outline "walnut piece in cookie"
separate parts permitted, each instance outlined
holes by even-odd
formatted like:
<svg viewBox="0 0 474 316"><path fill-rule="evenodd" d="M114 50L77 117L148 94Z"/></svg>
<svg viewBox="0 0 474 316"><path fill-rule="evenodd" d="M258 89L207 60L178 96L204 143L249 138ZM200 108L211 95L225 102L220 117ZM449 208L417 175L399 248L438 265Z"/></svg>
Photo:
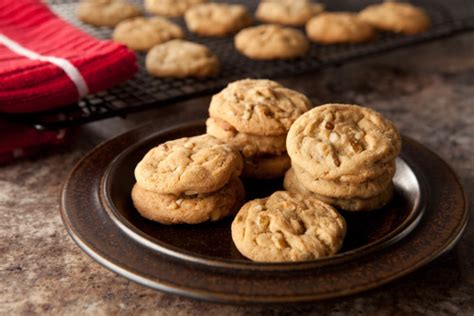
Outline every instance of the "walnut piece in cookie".
<svg viewBox="0 0 474 316"><path fill-rule="evenodd" d="M237 50L244 55L251 59L261 60L290 59L305 55L309 49L309 44L306 38L302 32L296 29L272 24L266 24L247 28L242 30L234 37L234 43Z"/></svg>
<svg viewBox="0 0 474 316"><path fill-rule="evenodd" d="M300 116L289 129L287 140L287 149L292 161L302 167L313 176L322 179L333 180L348 174L355 174L359 170L371 169L375 164L392 161L399 153L401 148L401 138L394 124L375 111L361 106L344 104L326 104L315 108Z"/></svg>
<svg viewBox="0 0 474 316"><path fill-rule="evenodd" d="M223 36L237 31L251 24L252 19L246 7L242 5L235 4L215 3L202 3L194 6L185 12L185 17L186 25L190 31L202 36Z"/></svg>
<svg viewBox="0 0 474 316"><path fill-rule="evenodd" d="M365 42L373 39L376 35L375 29L369 24L358 18L357 14L342 12L325 12L309 20L306 26L306 32L310 40L315 42L327 44L346 43L356 43Z"/></svg>
<svg viewBox="0 0 474 316"><path fill-rule="evenodd" d="M212 97L209 109L209 113L212 118L218 118L224 120L240 132L256 135L271 136L285 135L295 120L302 114L310 109L311 105L310 101L302 94L293 90L284 87L275 81L267 80L246 79L230 83L227 87L217 94Z"/></svg>
<svg viewBox="0 0 474 316"><path fill-rule="evenodd" d="M346 232L346 224L344 218L331 206L313 197L285 191L277 191L267 198L253 200L243 205L232 223L232 238L236 247L242 255L254 261L267 262L302 261L315 259L335 254L341 248Z"/></svg>
<svg viewBox="0 0 474 316"><path fill-rule="evenodd" d="M178 78L193 77L206 77L216 75L219 69L219 62L217 58L206 46L199 44L182 40L176 39L155 46L148 52L145 63L147 71L151 74L158 77L174 77Z"/></svg>
<svg viewBox="0 0 474 316"><path fill-rule="evenodd" d="M158 15L164 16L175 17L182 16L188 9L197 4L207 2L207 0L145 0L145 7L148 12Z"/></svg>
<svg viewBox="0 0 474 316"><path fill-rule="evenodd" d="M146 190L136 183L132 190L132 199L135 207L143 217L164 224L196 224L208 221L216 221L228 216L236 213L244 201L245 192L242 184L239 178L234 177L223 187L215 192L204 194L198 194L189 196L185 195L162 194Z"/></svg>
<svg viewBox="0 0 474 316"><path fill-rule="evenodd" d="M82 1L78 6L76 14L80 21L96 26L105 26L112 27L116 25L120 22L130 18L142 15L140 8L123 0L103 0L99 1Z"/></svg>
<svg viewBox="0 0 474 316"><path fill-rule="evenodd" d="M133 50L144 51L148 50L156 45L170 40L184 37L184 33L178 25L165 18L159 17L148 18L138 17L137 18L129 19L122 22L117 25L113 33L113 40L120 43L124 44Z"/></svg>
<svg viewBox="0 0 474 316"><path fill-rule="evenodd" d="M431 20L427 13L421 8L412 5L408 3L391 1L387 1L382 3L371 5L367 7L359 13L359 18L368 23L381 30L388 31L410 35L427 31L431 25Z"/></svg>
<svg viewBox="0 0 474 316"><path fill-rule="evenodd" d="M179 195L184 194L189 195L214 192L222 187L233 177L239 176L243 167L242 157L236 149L210 135L206 134L187 138L182 138L166 142L150 150L137 165L135 169L135 177L139 185L144 189L158 193Z"/></svg>
<svg viewBox="0 0 474 316"><path fill-rule="evenodd" d="M303 25L311 18L324 10L324 6L321 4L313 2L309 0L264 0L260 2L255 14L258 19L267 23L274 23L293 26L298 26Z"/></svg>

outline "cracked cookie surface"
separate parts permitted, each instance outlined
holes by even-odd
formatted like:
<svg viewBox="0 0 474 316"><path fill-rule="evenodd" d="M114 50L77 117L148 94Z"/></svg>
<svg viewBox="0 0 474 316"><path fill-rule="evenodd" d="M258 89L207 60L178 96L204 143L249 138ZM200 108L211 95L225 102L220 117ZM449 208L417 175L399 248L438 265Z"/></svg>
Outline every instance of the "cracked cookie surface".
<svg viewBox="0 0 474 316"><path fill-rule="evenodd" d="M244 201L245 192L242 184L239 178L233 177L224 187L217 191L209 194L198 194L193 196L166 194L162 194L146 190L136 183L132 190L132 199L135 207L143 217L164 224L196 224L208 221L217 221L227 216L235 214Z"/></svg>
<svg viewBox="0 0 474 316"><path fill-rule="evenodd" d="M309 44L304 34L300 31L296 29L273 24L266 24L242 29L235 37L234 42L236 49L244 55L251 59L261 60L284 59L289 59L299 57L305 55L309 49Z"/></svg>
<svg viewBox="0 0 474 316"><path fill-rule="evenodd" d="M289 129L287 140L287 151L292 160L307 171L311 171L312 176L322 179L333 180L348 174L355 174L360 170L369 170L377 163L383 163L391 161L399 154L401 146L401 138L395 126L380 114L370 109L355 105L339 104L326 104L315 108L300 116Z"/></svg>
<svg viewBox="0 0 474 316"><path fill-rule="evenodd" d="M147 190L162 193L179 195L183 194L192 195L198 193L208 193L216 191L226 184L230 178L240 175L243 165L242 157L236 149L212 136L206 134L187 138L182 138L166 142L150 150L137 165L135 169L135 177L139 185Z"/></svg>
<svg viewBox="0 0 474 316"><path fill-rule="evenodd" d="M421 8L412 5L408 3L388 1L378 4L370 5L359 13L359 18L379 29L386 31L390 31L398 33L408 34L407 35L420 33L428 30L431 25L431 20L427 13Z"/></svg>
<svg viewBox="0 0 474 316"><path fill-rule="evenodd" d="M269 23L275 23L294 26L304 25L310 18L320 13L324 10L324 6L321 4L315 3L309 0L265 0L260 2L255 14L259 20Z"/></svg>
<svg viewBox="0 0 474 316"><path fill-rule="evenodd" d="M194 6L185 12L185 17L186 25L191 32L204 36L223 36L237 31L251 24L252 19L246 7L242 5L236 5L221 3L202 3Z"/></svg>
<svg viewBox="0 0 474 316"><path fill-rule="evenodd" d="M76 13L77 17L84 22L96 26L106 26L113 27L123 20L142 15L141 10L136 6L124 1L116 0L103 0L101 1L84 1L79 4Z"/></svg>
<svg viewBox="0 0 474 316"><path fill-rule="evenodd" d="M174 77L178 78L191 77L207 77L217 74L219 67L219 62L217 58L206 46L199 44L183 40L175 39L155 46L149 51L146 57L146 68L149 73L158 77Z"/></svg>
<svg viewBox="0 0 474 316"><path fill-rule="evenodd" d="M146 10L154 14L173 17L182 16L188 9L197 4L207 2L207 0L145 0L145 6Z"/></svg>
<svg viewBox="0 0 474 316"><path fill-rule="evenodd" d="M254 261L267 262L304 261L332 255L336 253L342 246L346 231L346 224L344 218L331 206L313 197L285 191L277 191L267 198L253 200L243 205L232 223L232 238L238 250L246 257Z"/></svg>
<svg viewBox="0 0 474 316"><path fill-rule="evenodd" d="M294 121L311 107L310 101L302 94L290 89L286 88L274 81L268 80L245 79L231 83L219 93L213 96L210 104L209 111L210 117L219 118L227 122L234 127L237 131L256 135L271 136L285 135Z"/></svg>
<svg viewBox="0 0 474 316"><path fill-rule="evenodd" d="M122 22L117 25L113 33L113 40L117 42L121 43L134 50L145 51L150 49L155 45L168 41L172 39L183 38L184 34L179 26L165 18L159 17L148 18L138 17L137 18L129 19Z"/></svg>
<svg viewBox="0 0 474 316"><path fill-rule="evenodd" d="M376 36L376 32L372 26L358 18L356 14L341 12L327 13L325 12L309 20L306 26L306 32L311 41L328 44L345 43L357 43L369 41Z"/></svg>

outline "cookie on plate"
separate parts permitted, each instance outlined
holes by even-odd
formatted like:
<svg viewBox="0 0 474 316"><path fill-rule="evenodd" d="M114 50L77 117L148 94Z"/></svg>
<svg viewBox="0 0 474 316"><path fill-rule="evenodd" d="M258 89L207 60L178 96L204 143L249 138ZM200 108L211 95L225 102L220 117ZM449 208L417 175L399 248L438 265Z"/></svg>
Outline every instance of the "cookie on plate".
<svg viewBox="0 0 474 316"><path fill-rule="evenodd" d="M184 38L184 34L181 28L176 24L165 18L159 17L148 18L140 17L126 20L119 23L116 27L112 36L114 41L124 44L133 50L144 51L151 49L155 45L174 39Z"/></svg>
<svg viewBox="0 0 474 316"><path fill-rule="evenodd" d="M223 36L237 31L251 24L252 19L246 7L242 5L235 4L215 3L202 3L194 6L185 12L185 17L186 25L190 31L202 36Z"/></svg>
<svg viewBox="0 0 474 316"><path fill-rule="evenodd" d="M193 77L206 77L216 75L219 69L219 62L217 58L206 46L199 44L182 40L176 39L155 46L149 51L146 57L146 68L149 73L158 77L174 77L178 78Z"/></svg>
<svg viewBox="0 0 474 316"><path fill-rule="evenodd" d="M267 179L281 177L289 166L289 161L286 155L285 141L287 132L294 121L311 107L311 103L303 94L287 88L274 81L266 80L245 79L231 83L219 93L213 96L209 109L210 117L207 122L207 133L212 135L238 148L245 158L244 162L245 166L243 176Z"/></svg>
<svg viewBox="0 0 474 316"><path fill-rule="evenodd" d="M421 8L402 2L387 1L382 3L371 5L367 7L359 13L359 18L367 23L368 23L381 30L388 31L410 35L427 31L431 25L431 20L427 13Z"/></svg>
<svg viewBox="0 0 474 316"><path fill-rule="evenodd" d="M231 178L239 176L242 170L243 164L241 155L235 148L210 135L205 134L197 136L168 141L150 150L137 165L135 169L135 177L139 186L147 190L158 193L179 195L183 194L190 195L214 192L224 186Z"/></svg>
<svg viewBox="0 0 474 316"><path fill-rule="evenodd" d="M290 168L286 173L284 179L284 183L283 185L285 189L290 192L299 193L305 195L311 195L329 204L347 211L368 211L380 208L387 204L391 199L393 195L393 185L390 179L389 183L383 191L377 193L377 195L366 198L356 197L340 198L316 193L308 189L298 178L293 168Z"/></svg>
<svg viewBox="0 0 474 316"><path fill-rule="evenodd" d="M165 16L173 17L182 16L188 9L197 4L207 2L207 0L145 0L145 7L148 12L158 15Z"/></svg>
<svg viewBox="0 0 474 316"><path fill-rule="evenodd" d="M370 170L375 164L393 161L400 151L401 145L401 138L394 124L375 111L368 108L355 105L341 104L326 104L315 108L300 116L290 128L287 139L287 150L292 160L315 177L322 179L334 179L349 174L355 174L366 169Z"/></svg>
<svg viewBox="0 0 474 316"><path fill-rule="evenodd" d="M309 44L303 33L297 29L270 24L261 25L247 28L240 31L234 38L234 45L239 52L251 59L261 60L290 59L300 57L306 54L309 49Z"/></svg>
<svg viewBox="0 0 474 316"><path fill-rule="evenodd" d="M306 26L306 32L310 40L320 43L326 44L349 43L357 43L369 41L375 37L376 33L373 27L369 24L358 18L357 14L342 12L325 12L309 20Z"/></svg>
<svg viewBox="0 0 474 316"><path fill-rule="evenodd" d="M135 207L143 217L164 224L196 224L208 221L217 221L227 216L235 214L243 203L245 194L243 186L239 178L233 177L227 184L215 192L206 194L186 195L162 194L146 190L137 183L132 190L132 199Z"/></svg>
<svg viewBox="0 0 474 316"><path fill-rule="evenodd" d="M344 218L331 206L311 196L304 196L300 194L283 191L277 191L267 198L253 200L244 204L236 216L231 227L234 244L242 255L254 261L265 262L275 262L302 261L311 260L335 254L341 248L346 232L346 224Z"/></svg>
<svg viewBox="0 0 474 316"><path fill-rule="evenodd" d="M264 0L260 2L255 14L258 20L268 23L273 23L294 26L304 25L309 19L323 11L325 7L321 4L315 3L309 0Z"/></svg>
<svg viewBox="0 0 474 316"><path fill-rule="evenodd" d="M90 1L82 1L78 6L76 13L78 19L86 23L96 26L105 26L112 27L116 25L120 22L130 18L142 15L140 8L123 0L106 0L94 1L88 0Z"/></svg>

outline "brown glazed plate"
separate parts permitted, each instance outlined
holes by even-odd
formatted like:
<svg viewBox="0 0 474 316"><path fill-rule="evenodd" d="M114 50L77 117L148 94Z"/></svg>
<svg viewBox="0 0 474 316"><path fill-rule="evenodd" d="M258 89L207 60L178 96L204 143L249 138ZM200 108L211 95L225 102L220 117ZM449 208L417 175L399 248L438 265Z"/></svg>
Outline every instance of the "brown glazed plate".
<svg viewBox="0 0 474 316"><path fill-rule="evenodd" d="M134 208L130 196L134 180L133 171L136 164L149 149L167 140L205 133L204 122L200 121L163 129L157 124L149 124L124 134L97 147L79 162L68 177L62 192L61 213L65 226L76 243L94 259L109 269L137 283L163 291L213 301L243 303L276 303L310 301L343 296L374 288L406 274L429 262L453 247L461 236L468 221L467 203L462 187L452 170L438 156L410 138L403 137L402 151L397 161L397 172L394 179L396 193L391 203L380 210L357 213L341 212L347 221L348 231L340 253L332 257L300 263L254 263L243 257L233 245L230 230L231 218L216 222L197 225L163 225L143 219ZM282 179L267 181L244 181L248 199L267 196L276 190L282 189Z"/></svg>

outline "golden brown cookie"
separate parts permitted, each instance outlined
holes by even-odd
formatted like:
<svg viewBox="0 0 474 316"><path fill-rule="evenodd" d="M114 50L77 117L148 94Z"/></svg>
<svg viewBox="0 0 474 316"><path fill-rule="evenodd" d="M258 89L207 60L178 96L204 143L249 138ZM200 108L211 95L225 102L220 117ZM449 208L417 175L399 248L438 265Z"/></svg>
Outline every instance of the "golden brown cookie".
<svg viewBox="0 0 474 316"><path fill-rule="evenodd" d="M297 29L270 24L266 24L247 28L242 30L235 36L234 41L235 46L238 51L249 58L258 60L291 59L305 55L309 49L309 44L303 33Z"/></svg>
<svg viewBox="0 0 474 316"><path fill-rule="evenodd" d="M274 23L295 26L303 25L311 18L324 10L324 6L318 3L314 3L309 0L264 0L260 2L255 14L258 19L267 23Z"/></svg>
<svg viewBox="0 0 474 316"><path fill-rule="evenodd" d="M288 155L285 153L280 155L269 155L248 157L244 158L244 167L242 173L242 177L248 178L263 179L273 179L283 177L285 173L291 166L291 161Z"/></svg>
<svg viewBox="0 0 474 316"><path fill-rule="evenodd" d="M211 117L206 121L207 133L231 145L240 150L244 157L249 157L261 154L279 154L286 153L286 134L274 136L265 136L239 132L237 129L227 122L221 119Z"/></svg>
<svg viewBox="0 0 474 316"><path fill-rule="evenodd" d="M154 14L159 15L173 17L182 16L188 9L197 4L207 2L207 0L145 0L145 6L146 10Z"/></svg>
<svg viewBox="0 0 474 316"><path fill-rule="evenodd" d="M142 15L141 10L136 6L122 0L103 0L99 1L82 1L77 8L76 14L79 19L84 22L96 26L107 26L112 27L116 25L120 22L130 18Z"/></svg>
<svg viewBox="0 0 474 316"><path fill-rule="evenodd" d="M364 198L368 198L377 195L382 191L390 184L396 169L386 169L379 177L368 180L364 182L352 182L337 180L326 180L313 177L305 170L293 162L292 166L296 175L301 183L312 192L328 196L342 198L351 198L355 197Z"/></svg>
<svg viewBox="0 0 474 316"><path fill-rule="evenodd" d="M427 13L421 8L402 2L387 1L382 3L371 5L367 7L359 13L359 18L367 23L368 23L381 30L388 31L410 35L427 31L431 25L431 20Z"/></svg>
<svg viewBox="0 0 474 316"><path fill-rule="evenodd" d="M232 238L235 245L242 255L254 261L267 262L302 261L315 259L335 254L342 246L346 231L346 224L344 218L331 206L313 197L284 191L277 191L269 197L248 202L240 209L232 224Z"/></svg>
<svg viewBox="0 0 474 316"><path fill-rule="evenodd" d="M210 117L222 119L234 127L237 131L250 134L268 136L274 136L285 135L292 124L300 115L308 110L311 106L310 101L302 94L290 89L284 87L275 81L267 80L246 79L231 83L219 93L213 96L211 102L209 109Z"/></svg>
<svg viewBox="0 0 474 316"><path fill-rule="evenodd" d="M395 126L381 115L373 110L355 105L339 104L327 104L315 108L300 116L292 125L287 135L287 149L293 163L297 164L318 179L333 180L348 174L355 174L362 170L369 170L377 163L383 163L393 161L400 151L401 145L401 138Z"/></svg>
<svg viewBox="0 0 474 316"><path fill-rule="evenodd" d="M179 26L165 18L159 17L148 18L139 17L130 19L120 22L115 29L113 33L113 40L117 42L122 43L134 50L145 51L150 49L157 44L163 43L172 39L183 38L184 34Z"/></svg>
<svg viewBox="0 0 474 316"><path fill-rule="evenodd" d="M159 193L179 195L184 194L191 195L199 193L209 193L218 190L233 177L240 175L243 165L242 157L236 149L212 136L205 134L197 136L168 141L150 150L137 165L135 169L135 177L138 183L142 188Z"/></svg>
<svg viewBox="0 0 474 316"><path fill-rule="evenodd" d="M216 221L230 215L235 214L242 204L244 200L245 191L241 182L238 178L232 178L229 183L217 191L212 193L189 196L184 195L178 196L171 194L162 194L146 190L136 183L132 190L132 198L134 205L141 215L145 218L165 224L196 224L207 221Z"/></svg>
<svg viewBox="0 0 474 316"><path fill-rule="evenodd" d="M174 77L178 78L193 77L206 77L216 75L219 69L219 62L217 58L206 46L192 42L176 39L154 46L148 53L146 57L146 68L149 73L158 77Z"/></svg>
<svg viewBox="0 0 474 316"><path fill-rule="evenodd" d="M236 4L214 3L202 3L194 6L185 12L185 17L186 25L190 31L202 36L223 36L237 31L251 24L252 19L245 6Z"/></svg>
<svg viewBox="0 0 474 316"><path fill-rule="evenodd" d="M308 189L299 179L296 175L293 168L291 168L285 173L284 184L285 190L306 195L311 195L327 203L345 210L348 211L367 211L381 208L389 202L393 195L393 184L390 182L388 186L376 195L371 197L365 198L351 197L353 198L337 198L315 193Z"/></svg>
<svg viewBox="0 0 474 316"><path fill-rule="evenodd" d="M315 42L327 44L346 43L357 43L369 41L375 37L376 33L372 26L358 18L357 14L342 12L335 12L327 13L325 12L309 20L306 26L306 32L310 40Z"/></svg>

